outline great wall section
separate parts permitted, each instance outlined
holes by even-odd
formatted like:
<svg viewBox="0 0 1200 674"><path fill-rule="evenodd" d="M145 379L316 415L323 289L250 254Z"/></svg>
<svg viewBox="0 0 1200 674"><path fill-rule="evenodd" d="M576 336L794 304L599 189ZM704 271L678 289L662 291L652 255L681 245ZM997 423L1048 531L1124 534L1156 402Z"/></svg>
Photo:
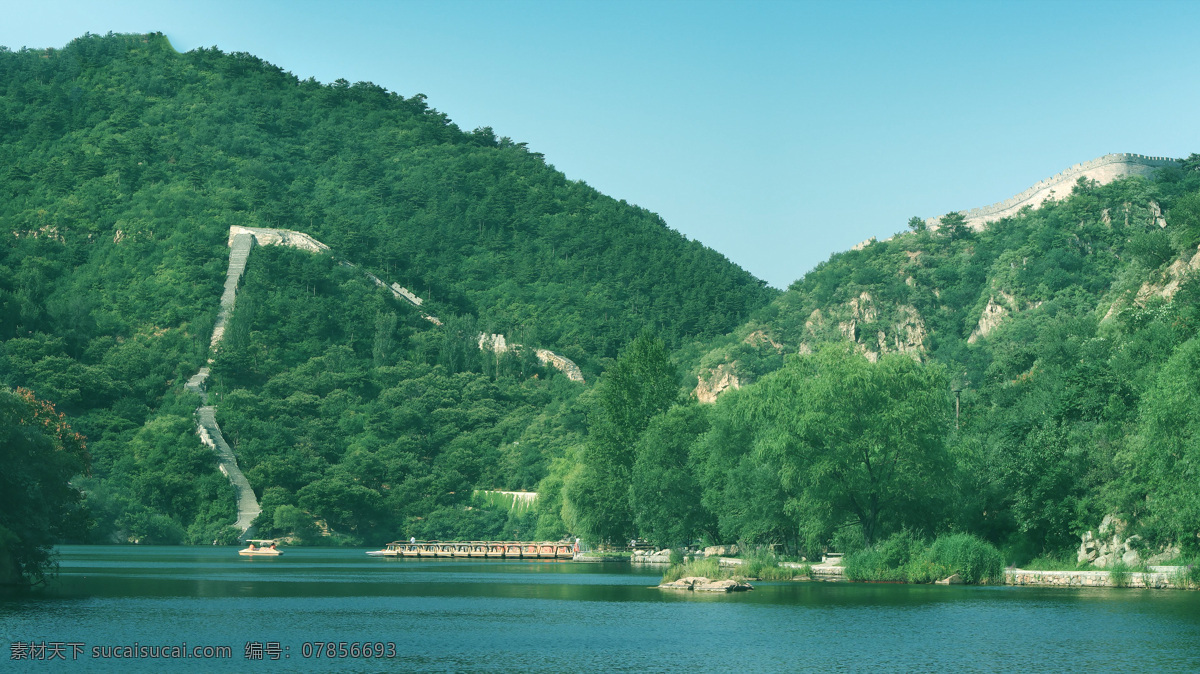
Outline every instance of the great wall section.
<svg viewBox="0 0 1200 674"><path fill-rule="evenodd" d="M216 407L209 404L205 383L210 372L205 365L186 384L186 389L200 395L202 404L196 411L197 432L202 442L217 454L219 470L229 479L237 494L237 518L235 526L242 530L242 540L253 535L252 522L262 512L253 490L241 470L231 449L225 440L215 417ZM255 242L254 235L247 233L240 233L235 236L231 233L230 242L230 254L226 281L220 301L220 306L210 343L210 352L214 353L222 340L226 327L235 307L237 288Z"/></svg>
<svg viewBox="0 0 1200 674"><path fill-rule="evenodd" d="M1182 165L1179 159L1127 153L1113 153L1075 165L1049 178L1042 180L1018 194L1003 201L986 206L958 212L965 217L967 225L979 231L989 223L1015 215L1024 207L1037 208L1050 198L1060 198L1070 195L1075 184L1081 177L1099 184L1106 184L1118 179L1133 176L1149 176L1161 168ZM926 218L926 225L935 230L940 224L940 217Z"/></svg>
<svg viewBox="0 0 1200 674"><path fill-rule="evenodd" d="M297 248L316 254L332 254L331 248L307 234L290 230L233 226L230 230L228 242L230 253L226 280L220 302L220 306L210 341L210 353L214 355L219 347L236 304L236 293L251 252L256 245L279 245ZM242 471L216 420L216 406L209 404L205 383L211 371L206 365L189 379L184 388L201 396L202 405L196 410L197 432L202 442L218 456L218 468L227 476L237 493L237 518L235 526L242 530L242 541L253 535L252 524L262 511L251 486ZM419 310L424 319L438 326L443 325L440 320L422 310L423 299L396 283L389 283L347 261L338 259L338 264L361 272L376 285L390 291L396 299L405 301ZM537 348L534 353L541 363L559 370L572 381L585 382L581 370L572 360L548 350ZM479 349L492 349L496 354L524 349L522 345L508 343L503 334L479 335ZM214 361L210 356L208 365Z"/></svg>

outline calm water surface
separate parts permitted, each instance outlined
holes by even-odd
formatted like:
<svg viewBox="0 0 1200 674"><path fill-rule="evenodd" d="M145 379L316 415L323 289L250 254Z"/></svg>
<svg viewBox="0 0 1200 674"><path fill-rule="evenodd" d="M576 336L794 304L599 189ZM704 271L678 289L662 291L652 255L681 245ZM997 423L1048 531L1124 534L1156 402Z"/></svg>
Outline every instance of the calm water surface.
<svg viewBox="0 0 1200 674"><path fill-rule="evenodd" d="M809 671L1200 671L1200 593L1180 591L878 585L803 582L757 583L753 592L714 596L653 590L661 572L636 570L622 564L388 559L368 558L362 550L289 548L281 558L241 559L233 548L67 546L60 549L61 576L46 591L0 597L0 669L161 671L180 668L226 671L254 666L273 670L566 671ZM229 646L232 658L207 660L119 659L93 657L93 647L179 645L194 647ZM394 643L395 655L389 659L305 657L306 642ZM12 661L12 643L81 643L83 651L74 662L68 646L63 661ZM247 644L279 645L280 661L256 663L246 659Z"/></svg>

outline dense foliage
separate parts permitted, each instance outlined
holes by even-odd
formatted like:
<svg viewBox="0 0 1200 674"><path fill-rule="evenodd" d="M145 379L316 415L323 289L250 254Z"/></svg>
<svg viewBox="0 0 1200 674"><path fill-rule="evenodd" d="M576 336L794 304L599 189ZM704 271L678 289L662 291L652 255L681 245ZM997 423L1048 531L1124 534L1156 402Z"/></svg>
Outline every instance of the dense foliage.
<svg viewBox="0 0 1200 674"><path fill-rule="evenodd" d="M1175 545L1196 554L1200 497L1194 414L1200 382L1196 337L1200 322L1200 157L1194 155L1177 168L1163 169L1154 179L1132 178L1101 186L1081 180L1070 196L975 230L950 215L932 232L917 218L912 232L833 256L699 360L695 371L703 378L719 368L738 374L743 390L726 393L709 414L710 432L698 435L693 455L753 444L765 421L803 415L787 406L788 394L814 384L804 376L778 394L774 370L780 353L817 351L825 343L843 343L862 360L914 359L944 369L938 424L951 461L932 496L893 506L883 527L857 512L847 519L876 540L906 527L926 535L954 530L970 532L1002 547L1013 562L1046 555L1074 560L1081 534L1110 514L1125 517L1147 555ZM767 460L750 460L731 479L710 471L704 504L721 519L720 537L793 544L808 518L824 512L814 504L788 512L792 474L772 470ZM832 426L850 437L829 441L828 459L864 440L861 427L844 420ZM774 398L760 417L719 421L747 397ZM893 410L906 430L918 431L925 417L903 409L902 396ZM716 462L726 471L745 459L735 451ZM818 538L837 547L839 532L826 529ZM824 477L807 475L803 484L817 486ZM887 436L901 441L910 436L893 429ZM794 432L771 442L793 443Z"/></svg>
<svg viewBox="0 0 1200 674"><path fill-rule="evenodd" d="M910 550L941 535L967 535L1000 547L1011 561L1072 554L1080 533L1117 514L1150 552L1173 546L1200 553L1200 429L1192 413L1200 402L1200 156L1146 178L1077 184L1072 194L976 230L952 213L933 231L914 218L909 232L831 257L780 295L647 212L566 179L534 152L485 128L466 133L416 95L406 98L367 83L302 81L250 55L206 49L178 55L161 35L82 37L61 50L0 52L0 385L29 388L70 416L72 428L88 437L93 473L76 477L93 517L91 540L198 543L233 537L234 492L194 433L195 397L181 383L213 356L209 390L226 434L261 501L263 534L362 542L412 535L428 538L584 536L595 543L641 536L660 544L736 540L814 554L828 547ZM365 269L415 290L444 325L433 325L329 256L270 247L254 251L220 352L208 351L234 224L306 231ZM495 353L478 347L481 332L561 352L583 367L587 386L541 366L529 350ZM537 490L536 508L507 510L478 490ZM736 381L712 406L686 397L698 378L713 388ZM939 553L953 557L975 545L955 538Z"/></svg>
<svg viewBox="0 0 1200 674"><path fill-rule="evenodd" d="M564 494L568 526L594 540L622 542L634 533L630 487L636 460L635 445L653 418L668 409L678 396L677 376L661 341L644 334L634 340L614 365L607 370L597 389L589 421L590 436L578 455L578 464L565 483Z"/></svg>
<svg viewBox="0 0 1200 674"><path fill-rule="evenodd" d="M38 399L28 390L0 388L0 500L0 584L23 583L40 579L51 565L50 548L58 540L82 537L86 527L86 513L80 506L83 495L68 482L76 475L89 469L89 458L83 437L71 429L62 413L57 412L52 404Z"/></svg>
<svg viewBox="0 0 1200 674"><path fill-rule="evenodd" d="M264 505L263 530L281 532L323 521L334 533L358 540L414 533L447 537L464 532L531 531L498 511L484 517L470 505L473 488L533 488L582 436L579 388L524 357L485 357L473 341L479 332L505 333L511 342L552 349L575 360L592 380L629 340L651 325L670 347L726 333L776 294L719 254L669 229L657 216L567 179L534 152L485 128L465 133L417 94L407 98L368 83L303 81L249 54L203 49L179 55L160 34L85 36L62 48L0 53L0 384L28 387L60 407L87 438L95 460L92 478L80 478L95 517L93 540L171 542L228 539L234 510L232 490L192 431L197 398L180 387L205 361L226 267L228 230L233 224L303 230L333 247L341 257L416 291L447 325L438 329L320 256L264 249L254 252L227 342L209 383L232 443ZM547 506L541 534L565 534L555 507Z"/></svg>
<svg viewBox="0 0 1200 674"><path fill-rule="evenodd" d="M1004 570L1000 552L996 547L969 534L952 534L940 536L931 544L927 544L907 530L903 530L874 545L852 552L844 558L843 568L848 579L858 581L893 581L919 583L931 583L957 574L962 582L972 584L1004 582Z"/></svg>

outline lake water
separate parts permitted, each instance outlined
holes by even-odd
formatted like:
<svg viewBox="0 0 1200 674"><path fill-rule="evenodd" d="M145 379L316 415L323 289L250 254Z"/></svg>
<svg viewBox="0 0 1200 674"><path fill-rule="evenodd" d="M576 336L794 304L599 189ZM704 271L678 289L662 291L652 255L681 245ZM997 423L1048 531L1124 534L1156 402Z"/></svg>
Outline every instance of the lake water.
<svg viewBox="0 0 1200 674"><path fill-rule="evenodd" d="M920 586L806 582L756 583L754 591L724 596L654 590L662 570L639 570L626 564L388 559L366 557L362 550L289 548L281 558L240 558L233 548L70 546L60 549L61 574L46 590L0 597L0 637L7 644L0 663L34 671L160 671L177 668L228 671L254 666L280 671L312 670L365 671L666 671L1200 671L1200 592L1154 590ZM229 656L213 659L114 658L111 647L183 646L189 649L227 647ZM14 645L44 643L52 653L58 643L66 659L13 661ZM317 642L346 642L346 656L316 655Z"/></svg>

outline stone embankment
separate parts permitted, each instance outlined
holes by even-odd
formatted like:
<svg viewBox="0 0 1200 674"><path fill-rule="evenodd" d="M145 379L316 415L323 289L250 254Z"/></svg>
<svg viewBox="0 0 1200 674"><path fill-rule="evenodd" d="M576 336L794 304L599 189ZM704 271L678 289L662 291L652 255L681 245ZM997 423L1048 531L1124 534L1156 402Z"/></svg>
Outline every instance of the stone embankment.
<svg viewBox="0 0 1200 674"><path fill-rule="evenodd" d="M1184 568L1173 566L1149 566L1146 571L1130 571L1120 574L1102 570L1068 571L1046 571L1015 569L1006 570L1006 584L1021 586L1090 587L1118 587L1164 589L1190 589L1191 586L1184 575Z"/></svg>
<svg viewBox="0 0 1200 674"><path fill-rule="evenodd" d="M827 559L819 563L795 562L780 562L778 566L799 570L808 567L811 579L827 581L845 581L846 577L842 567L840 557L833 559ZM720 557L718 561L721 566L740 566L746 561L740 558Z"/></svg>
<svg viewBox="0 0 1200 674"><path fill-rule="evenodd" d="M1196 585L1188 580L1185 567L1171 566L1149 566L1143 571L1134 570L1115 574L1109 571L1099 570L1044 571L1010 568L1005 571L1005 584L1016 586L1081 587L1117 587L1163 589L1196 589ZM779 566L799 569L808 566L811 571L811 579L827 581L847 581L839 556L827 558L819 563L809 565L796 562L781 562ZM737 566L743 564L744 560L737 558L721 557L718 562L723 566ZM947 585L962 584L962 579L955 575L936 583Z"/></svg>
<svg viewBox="0 0 1200 674"><path fill-rule="evenodd" d="M1118 179L1133 176L1148 176L1165 167L1182 165L1179 159L1164 157L1151 157L1139 154L1113 153L1075 165L1051 177L1041 181L1013 197L991 205L959 212L964 216L967 225L977 230L983 229L988 223L1016 215L1023 207L1037 208L1050 198L1060 199L1070 195L1075 184L1081 178L1094 181L1098 184L1106 184ZM926 218L927 227L935 230L940 224L940 217Z"/></svg>

